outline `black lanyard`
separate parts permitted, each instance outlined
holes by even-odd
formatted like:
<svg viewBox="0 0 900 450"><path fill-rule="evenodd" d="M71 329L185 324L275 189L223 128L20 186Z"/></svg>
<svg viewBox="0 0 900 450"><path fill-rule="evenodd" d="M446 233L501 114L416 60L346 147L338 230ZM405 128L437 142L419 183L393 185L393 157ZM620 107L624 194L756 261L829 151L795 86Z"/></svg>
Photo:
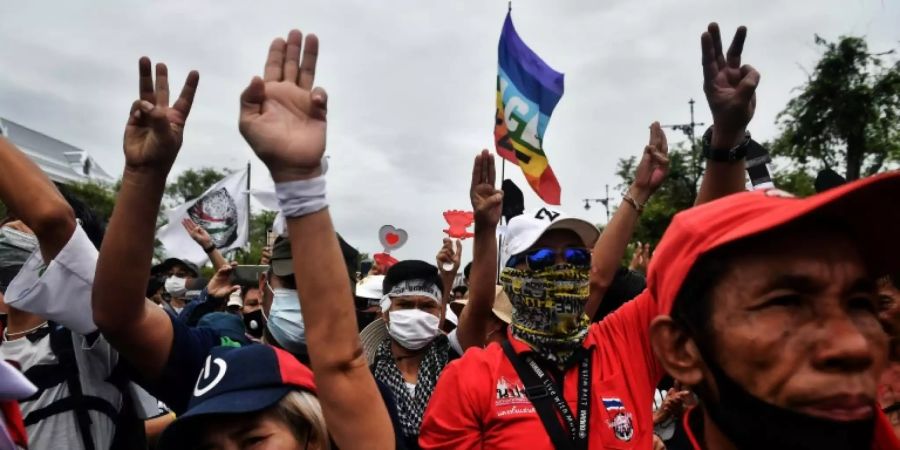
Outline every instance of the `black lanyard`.
<svg viewBox="0 0 900 450"><path fill-rule="evenodd" d="M509 341L503 341L502 348L525 386L526 395L534 407L556 448L582 450L587 449L590 420L591 354L585 351L581 356L579 366L577 418L572 412L563 396L558 392L552 380L529 354L517 355ZM564 432L555 411L559 412L567 426L569 433ZM561 385L566 381L563 373Z"/></svg>

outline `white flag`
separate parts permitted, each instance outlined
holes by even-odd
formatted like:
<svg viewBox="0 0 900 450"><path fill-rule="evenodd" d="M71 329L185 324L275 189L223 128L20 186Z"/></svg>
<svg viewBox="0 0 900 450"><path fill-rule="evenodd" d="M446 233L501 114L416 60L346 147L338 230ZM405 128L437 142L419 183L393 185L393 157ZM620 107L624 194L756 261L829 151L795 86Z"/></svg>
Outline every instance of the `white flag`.
<svg viewBox="0 0 900 450"><path fill-rule="evenodd" d="M204 228L211 237L216 247L222 252L243 247L248 242L249 228L248 215L249 207L246 188L248 168L225 177L198 197L167 211L168 224L158 230L157 237L164 246L167 256L176 257L201 265L207 261L208 257L201 247L193 240L181 224L183 218L189 218Z"/></svg>

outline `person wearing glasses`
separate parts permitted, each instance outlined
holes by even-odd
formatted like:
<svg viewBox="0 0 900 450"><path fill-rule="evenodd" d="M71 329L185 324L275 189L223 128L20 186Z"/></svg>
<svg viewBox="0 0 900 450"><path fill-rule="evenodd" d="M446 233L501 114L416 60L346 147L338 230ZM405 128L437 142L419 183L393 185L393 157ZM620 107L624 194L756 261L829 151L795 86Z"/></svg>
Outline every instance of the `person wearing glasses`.
<svg viewBox="0 0 900 450"><path fill-rule="evenodd" d="M658 123L653 123L632 183L602 234L589 222L568 216L548 206L510 219L500 246L500 281L514 308L506 342L482 349L485 318L490 312L494 276L497 272L497 225L501 214L503 193L496 188L494 159L486 150L475 158L470 194L475 217L475 238L468 304L461 314L458 337L467 354L445 367L423 419L419 442L421 449L482 448L654 448L652 395L664 372L650 347L649 330L651 321L660 314L656 300L643 293L597 323L590 323L630 241L640 213L668 175L667 140ZM739 65L746 29L739 28L729 49L726 67L718 26L712 23L703 35L704 87L714 120L709 147L712 153L695 203L699 204L743 190L743 157L721 158L717 149L738 149L748 142L746 128L755 109L755 88L760 76L752 67Z"/></svg>
<svg viewBox="0 0 900 450"><path fill-rule="evenodd" d="M463 309L458 334L462 347L468 350L464 357L444 369L423 420L419 440L420 448L467 448L481 446L493 448L542 448L542 441L557 443L571 439L607 443L652 443L653 427L638 427L638 420L652 417L652 389L662 374L647 346L646 331L657 310L652 302L630 302L604 320L592 325L586 307L600 305L591 299L601 298L619 265L634 228L640 210L665 177L668 167L666 139L658 123L652 124L650 142L636 173L636 179L602 237L596 225L547 206L510 219L500 245L500 282L513 307L506 340L494 345L487 340L489 322L482 317L484 307L490 315L494 296L493 282L497 261L495 233L503 193L494 188L495 170L492 156L486 150L475 159L471 195L476 218L474 252L469 304ZM646 395L632 395L632 386L646 387ZM578 398L574 406L586 402L590 408L573 408L566 400Z"/></svg>

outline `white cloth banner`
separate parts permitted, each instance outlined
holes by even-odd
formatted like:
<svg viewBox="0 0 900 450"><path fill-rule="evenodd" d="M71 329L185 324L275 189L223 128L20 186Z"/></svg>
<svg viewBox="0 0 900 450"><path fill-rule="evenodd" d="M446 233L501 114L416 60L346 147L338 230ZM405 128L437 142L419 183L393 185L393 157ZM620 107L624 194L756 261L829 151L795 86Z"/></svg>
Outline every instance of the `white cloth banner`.
<svg viewBox="0 0 900 450"><path fill-rule="evenodd" d="M157 230L157 237L165 248L167 256L176 257L201 265L207 261L208 257L201 247L193 240L181 224L183 218L189 218L206 230L212 238L217 248L222 252L244 247L247 242L249 234L248 212L249 206L246 186L248 174L248 168L225 177L198 197L167 211L168 224Z"/></svg>

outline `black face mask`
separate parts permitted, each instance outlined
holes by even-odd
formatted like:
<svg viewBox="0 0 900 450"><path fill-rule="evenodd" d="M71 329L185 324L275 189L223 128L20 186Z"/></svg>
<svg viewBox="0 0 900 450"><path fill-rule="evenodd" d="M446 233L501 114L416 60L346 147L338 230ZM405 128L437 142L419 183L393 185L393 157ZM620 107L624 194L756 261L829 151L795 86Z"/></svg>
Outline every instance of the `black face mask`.
<svg viewBox="0 0 900 450"><path fill-rule="evenodd" d="M246 333L258 339L262 337L266 324L266 322L261 309L256 310L242 315Z"/></svg>
<svg viewBox="0 0 900 450"><path fill-rule="evenodd" d="M718 402L705 402L704 407L712 420L733 443L741 450L755 450L759 449L778 450L857 450L870 448L874 437L875 418L849 422L828 420L799 413L770 404L757 398L745 390L727 375L716 363L708 364L718 388L719 398ZM713 359L705 358L707 362Z"/></svg>
<svg viewBox="0 0 900 450"><path fill-rule="evenodd" d="M368 312L356 310L356 317L359 331L361 331L378 317L378 312Z"/></svg>

